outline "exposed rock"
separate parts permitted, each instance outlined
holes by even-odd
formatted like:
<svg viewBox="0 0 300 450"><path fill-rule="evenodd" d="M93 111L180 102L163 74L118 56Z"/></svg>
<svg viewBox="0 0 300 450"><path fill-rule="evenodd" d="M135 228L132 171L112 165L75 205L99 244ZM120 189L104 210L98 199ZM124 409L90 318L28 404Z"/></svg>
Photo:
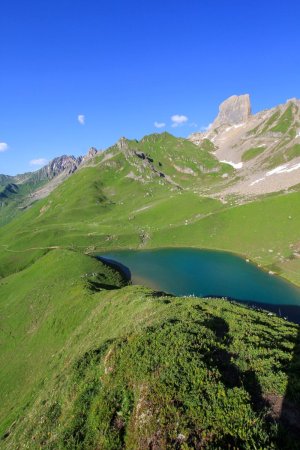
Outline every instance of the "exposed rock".
<svg viewBox="0 0 300 450"><path fill-rule="evenodd" d="M136 150L135 155L141 159L145 160L146 157L144 153L142 152L137 152Z"/></svg>
<svg viewBox="0 0 300 450"><path fill-rule="evenodd" d="M247 122L252 116L251 113L251 106L249 94L245 94L240 96L234 95L225 100L219 107L219 112L217 117L207 130L203 132L196 132L191 134L188 139L196 145L200 146L208 139L213 146L214 144L214 140L220 128L224 131L228 131L230 127L238 127Z"/></svg>
<svg viewBox="0 0 300 450"><path fill-rule="evenodd" d="M211 126L206 131L199 133L194 133L189 137L190 141L201 147L208 138L213 145L213 154L221 162L226 162L239 170L238 177L226 187L223 188L222 196L232 195L255 196L288 189L300 183L300 159L299 146L300 100L293 98L282 104L270 109L261 111L252 116L249 95L241 96L233 96L223 102L219 108L219 114Z"/></svg>
<svg viewBox="0 0 300 450"><path fill-rule="evenodd" d="M174 167L178 172L191 175L194 176L197 174L190 168L188 167L180 167L174 164Z"/></svg>
<svg viewBox="0 0 300 450"><path fill-rule="evenodd" d="M121 150L128 149L128 143L126 138L125 137L121 137L118 141L116 145L117 145L117 147Z"/></svg>
<svg viewBox="0 0 300 450"><path fill-rule="evenodd" d="M78 167L81 161L81 157L79 160L73 156L64 155L54 159L41 169L34 173L40 179L44 179L46 178L50 180L63 172L67 175L72 174Z"/></svg>
<svg viewBox="0 0 300 450"><path fill-rule="evenodd" d="M88 160L94 157L98 152L96 148L95 147L91 147L88 151L86 155L83 159L84 159L84 161Z"/></svg>
<svg viewBox="0 0 300 450"><path fill-rule="evenodd" d="M135 155L141 159L146 160L151 163L154 161L153 158L150 157L143 152L141 152L135 151L135 153L134 151Z"/></svg>
<svg viewBox="0 0 300 450"><path fill-rule="evenodd" d="M213 129L223 125L234 125L242 123L248 120L251 115L251 107L249 93L244 95L237 96L235 95L230 97L223 102L219 107L219 113L217 117L210 128Z"/></svg>

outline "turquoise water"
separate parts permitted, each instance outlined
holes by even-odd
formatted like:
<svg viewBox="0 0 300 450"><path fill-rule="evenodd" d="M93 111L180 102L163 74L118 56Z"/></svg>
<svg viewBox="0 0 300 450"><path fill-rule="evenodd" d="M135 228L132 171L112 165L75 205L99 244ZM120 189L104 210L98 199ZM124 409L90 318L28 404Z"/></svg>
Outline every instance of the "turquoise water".
<svg viewBox="0 0 300 450"><path fill-rule="evenodd" d="M155 250L133 251L129 250L104 253L98 256L120 263L130 271L133 284L142 284L151 288L180 296L192 295L199 296L209 296L228 297L242 301L248 301L272 305L295 305L300 306L300 289L280 278L261 270L253 264L247 262L243 259L230 253L195 249L161 249Z"/></svg>

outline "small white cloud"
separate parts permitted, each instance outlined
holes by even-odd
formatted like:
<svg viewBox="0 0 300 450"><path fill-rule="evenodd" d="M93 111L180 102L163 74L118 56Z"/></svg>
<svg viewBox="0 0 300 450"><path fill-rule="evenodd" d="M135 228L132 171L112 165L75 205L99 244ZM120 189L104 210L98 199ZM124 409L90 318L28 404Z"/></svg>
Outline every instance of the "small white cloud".
<svg viewBox="0 0 300 450"><path fill-rule="evenodd" d="M30 161L30 165L35 166L42 166L47 164L48 162L48 160L44 158L37 158L39 159L34 159Z"/></svg>
<svg viewBox="0 0 300 450"><path fill-rule="evenodd" d="M198 127L197 123L193 122L188 124L190 125L189 126L193 128L198 128Z"/></svg>
<svg viewBox="0 0 300 450"><path fill-rule="evenodd" d="M177 127L183 125L188 121L188 117L184 115L176 115L178 114L171 116L172 125L170 126L175 127Z"/></svg>
<svg viewBox="0 0 300 450"><path fill-rule="evenodd" d="M159 122L155 121L154 124L155 127L159 129L159 128L163 128L167 125L163 122Z"/></svg>
<svg viewBox="0 0 300 450"><path fill-rule="evenodd" d="M83 125L85 124L85 116L81 114L77 116L77 119L80 124Z"/></svg>
<svg viewBox="0 0 300 450"><path fill-rule="evenodd" d="M6 152L4 151L8 150L8 144L4 142L0 142L0 152Z"/></svg>
<svg viewBox="0 0 300 450"><path fill-rule="evenodd" d="M209 124L204 126L202 126L200 127L200 131L202 132L209 131L210 127L211 129L212 123Z"/></svg>

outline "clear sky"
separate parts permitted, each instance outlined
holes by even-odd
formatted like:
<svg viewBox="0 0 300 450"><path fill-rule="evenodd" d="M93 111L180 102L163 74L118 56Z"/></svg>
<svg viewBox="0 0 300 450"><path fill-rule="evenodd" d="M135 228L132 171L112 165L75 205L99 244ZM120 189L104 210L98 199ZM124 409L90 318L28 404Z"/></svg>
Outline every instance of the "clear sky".
<svg viewBox="0 0 300 450"><path fill-rule="evenodd" d="M251 1L231 0L105 0L10 0L1 2L0 9L0 173L13 174L35 169L40 166L29 163L34 159L37 164L63 154L84 155L89 147L106 148L122 136L139 139L146 134L165 130L184 137L208 125L217 113L219 103L232 94L250 93L254 112L283 103L290 97L300 97L300 1L255 0Z"/></svg>

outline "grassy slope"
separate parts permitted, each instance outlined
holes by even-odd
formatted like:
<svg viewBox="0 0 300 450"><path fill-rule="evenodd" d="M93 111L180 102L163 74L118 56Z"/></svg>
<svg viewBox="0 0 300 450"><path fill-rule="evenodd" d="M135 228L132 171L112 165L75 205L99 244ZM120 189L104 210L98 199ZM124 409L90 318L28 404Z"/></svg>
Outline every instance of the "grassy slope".
<svg viewBox="0 0 300 450"><path fill-rule="evenodd" d="M275 108L273 114L268 119L264 120L256 127L248 133L249 136L264 137L265 134L268 137L273 136L274 139L271 151L269 152L267 146L263 149L256 148L252 148L245 152L242 158L245 162L260 154L260 164L266 169L272 169L280 165L288 162L299 155L299 149L297 144L294 140L296 136L300 124L299 121L299 109L297 104L292 101L288 101L285 105Z"/></svg>
<svg viewBox="0 0 300 450"><path fill-rule="evenodd" d="M279 399L287 390L287 398L299 401L299 382L296 375L298 361L292 351L297 342L298 326L221 300L157 298L151 291L138 287L111 289L124 283L119 275L82 253L97 248L179 246L218 248L239 252L265 265L275 264L288 277L299 284L299 260L290 257L299 247L299 193L276 195L242 206L227 205L202 195L217 182L221 184L225 166L216 167L219 172L205 173L216 165L207 148L200 152L191 170L199 172L198 185L194 176L179 171L173 167L186 168L194 147L183 147L181 141L173 153L174 138L167 135L158 138L147 137L143 143L130 142L122 152L117 146L92 161L91 166L78 171L51 194L0 231L0 307L2 352L0 362L0 410L1 430L6 436L0 445L6 448L121 448L125 441L128 448L144 448L149 445L165 448L188 448L200 441L207 449L232 445L248 448L265 448L282 447L280 430L267 417L265 395L272 395ZM163 170L174 182L161 178L149 164L144 164L133 152L142 151L151 156L155 170ZM143 175L144 183L131 178Z"/></svg>
<svg viewBox="0 0 300 450"><path fill-rule="evenodd" d="M17 176L7 180L3 177L3 182L6 180L6 184L1 187L0 183L0 227L10 222L22 212L27 207L27 197L33 192L47 183L48 179L40 180L37 175L28 173L23 175ZM12 188L9 183L14 183ZM29 180L23 180L26 176Z"/></svg>
<svg viewBox="0 0 300 450"><path fill-rule="evenodd" d="M41 387L40 382L47 374L47 365L49 361L61 348L74 328L79 325L86 315L95 305L92 295L88 295L88 288L93 283L123 285L122 279L118 274L103 266L97 260L69 251L58 250L49 253L28 268L21 272L10 276L1 281L0 288L1 345L1 375L0 386L1 422L10 421L19 408L32 398L33 392ZM97 272L101 273L97 276L91 276Z"/></svg>
<svg viewBox="0 0 300 450"><path fill-rule="evenodd" d="M300 244L300 211L299 207L300 193L294 193L272 196L244 205L217 212L201 219L191 225L175 227L165 231L160 231L153 237L152 246L171 245L173 241L177 246L194 246L221 249L239 253L265 266L276 265L278 271L282 271L283 275L300 285L299 260L293 259L293 252ZM290 264L292 260L293 265L297 270L290 271Z"/></svg>
<svg viewBox="0 0 300 450"><path fill-rule="evenodd" d="M242 157L242 161L245 162L249 161L254 158L256 157L265 151L265 147L264 146L262 147L254 147L250 148L243 153Z"/></svg>
<svg viewBox="0 0 300 450"><path fill-rule="evenodd" d="M159 179L155 178L144 184L125 176L132 169L124 156L118 154L105 164L101 164L80 170L60 186L46 199L39 202L17 219L7 226L0 229L0 245L3 250L0 256L0 277L25 267L46 251L47 247L58 246L90 251L98 249L133 247L189 246L222 249L240 253L265 266L275 265L282 274L296 283L300 283L299 271L300 260L293 261L293 252L299 247L300 239L299 231L300 227L299 192L273 195L244 205L223 204L217 200L202 196L192 189L180 190L167 183L159 184Z"/></svg>
<svg viewBox="0 0 300 450"><path fill-rule="evenodd" d="M169 176L165 168L164 158L170 158L172 148L177 141L174 137L168 135L157 138L152 146L153 165L145 164L133 152L149 149L149 140L143 145L135 142L127 144L129 148L121 152L116 146L94 160L94 166L80 170L62 184L47 198L35 204L19 218L8 225L0 229L0 245L4 251L0 257L0 277L23 268L44 252L47 246L70 246L85 249L89 247L132 246L139 247L149 226L151 232L159 226L166 226L170 219L177 224L182 224L187 217L208 213L223 206L220 202L200 197L194 187L195 176L177 172L169 168ZM194 158L202 168L213 163L221 171L219 175L215 172L199 176L198 183L208 186L215 183L226 165L219 165L207 150L201 150ZM199 152L199 148L190 143L180 142L179 148L174 152L173 159L179 167L184 167L185 161L192 151ZM150 166L154 166L155 170L164 170L173 182L159 176ZM135 177L143 176L143 183L129 177L133 172ZM184 191L177 187L178 183L186 186ZM141 214L147 210L150 214L150 218ZM110 159L104 160L108 154L113 154Z"/></svg>
<svg viewBox="0 0 300 450"><path fill-rule="evenodd" d="M157 297L151 290L139 287L110 288L123 283L118 275L90 257L63 250L55 250L50 252L26 270L2 280L0 299L4 351L0 359L1 425L2 435L1 448L9 449L30 448L61 449L90 448L119 449L125 445L129 448L193 448L199 442L206 448L226 448L230 445L246 448L289 448L282 446L282 429L270 420L266 397L271 395L279 398L287 392L287 400L296 401L300 400L300 387L296 377L298 360L293 359L293 349L297 342L298 327L275 317L221 300L186 298Z"/></svg>

